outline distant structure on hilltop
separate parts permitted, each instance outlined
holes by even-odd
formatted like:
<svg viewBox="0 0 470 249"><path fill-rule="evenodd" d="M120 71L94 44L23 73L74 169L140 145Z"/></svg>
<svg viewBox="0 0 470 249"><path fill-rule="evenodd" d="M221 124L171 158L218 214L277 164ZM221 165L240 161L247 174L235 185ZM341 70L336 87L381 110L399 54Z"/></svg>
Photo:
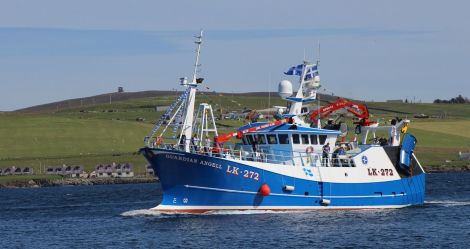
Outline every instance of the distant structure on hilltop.
<svg viewBox="0 0 470 249"><path fill-rule="evenodd" d="M124 92L124 88L122 87L118 87L118 93L123 93Z"/></svg>
<svg viewBox="0 0 470 249"><path fill-rule="evenodd" d="M403 103L403 100L399 99L395 100L386 100L387 103Z"/></svg>

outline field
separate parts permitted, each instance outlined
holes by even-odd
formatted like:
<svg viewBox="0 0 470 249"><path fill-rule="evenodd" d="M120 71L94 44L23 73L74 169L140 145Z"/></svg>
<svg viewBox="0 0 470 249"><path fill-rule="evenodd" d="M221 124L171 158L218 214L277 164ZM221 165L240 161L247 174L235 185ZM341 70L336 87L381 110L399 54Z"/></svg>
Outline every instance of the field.
<svg viewBox="0 0 470 249"><path fill-rule="evenodd" d="M46 166L70 165L83 165L89 173L97 164L124 163L132 163L137 174L143 174L146 163L142 156L137 153L138 149L143 146L143 139L155 122L163 113L155 111L155 106L167 106L175 99L176 95L141 98L105 104L85 106L67 109L44 111L37 113L0 113L0 168L14 166L21 167L30 166L37 173L43 172ZM391 118L397 116L411 118L412 122L409 131L418 138L417 154L422 164L426 166L451 165L455 166L468 165L469 161L458 161L458 152L470 150L470 105L428 104L395 104L374 102L368 104L373 118L386 122ZM262 109L275 105L286 106L285 102L278 97L251 96L229 95L203 95L197 97L199 103L204 102L212 104L217 116L222 112L241 111L245 109ZM242 125L244 121L224 120L217 123L220 133L231 131ZM429 119L413 119L415 113L424 113L433 117ZM436 118L443 113L447 113L447 119Z"/></svg>
<svg viewBox="0 0 470 249"><path fill-rule="evenodd" d="M468 120L459 120L461 121L439 122L428 122L424 123L424 122L417 123L417 126L419 129L435 133L441 133L453 135L470 139L470 124Z"/></svg>
<svg viewBox="0 0 470 249"><path fill-rule="evenodd" d="M418 138L418 144L416 149L416 153L423 165L428 166L448 165L455 166L470 165L470 161L460 161L458 157L458 152L460 151L464 152L469 150L470 146L470 137L468 137L468 128L470 125L470 120L468 121L454 121L444 122L450 127L455 126L455 130L449 128L440 130L439 128L442 126L443 122L425 122L415 123L416 128L412 128L408 130ZM466 129L459 130L458 126L467 127ZM459 131L461 131L462 135L458 135Z"/></svg>

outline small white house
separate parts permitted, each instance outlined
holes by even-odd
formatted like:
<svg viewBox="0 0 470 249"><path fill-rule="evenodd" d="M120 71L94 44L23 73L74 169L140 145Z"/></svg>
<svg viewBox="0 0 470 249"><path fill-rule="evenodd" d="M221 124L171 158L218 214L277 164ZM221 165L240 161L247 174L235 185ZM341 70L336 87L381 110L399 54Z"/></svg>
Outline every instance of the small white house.
<svg viewBox="0 0 470 249"><path fill-rule="evenodd" d="M96 177L100 178L109 177L123 178L126 177L133 177L134 175L133 169L132 165L128 163L124 164L118 164L112 163L114 164L104 165L100 164L95 167Z"/></svg>

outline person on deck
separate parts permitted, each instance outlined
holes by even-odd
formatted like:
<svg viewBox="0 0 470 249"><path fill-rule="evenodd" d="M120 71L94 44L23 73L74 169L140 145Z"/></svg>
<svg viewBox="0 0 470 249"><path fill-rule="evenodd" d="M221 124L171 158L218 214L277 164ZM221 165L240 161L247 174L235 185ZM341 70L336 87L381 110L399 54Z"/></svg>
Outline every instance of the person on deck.
<svg viewBox="0 0 470 249"><path fill-rule="evenodd" d="M212 154L217 157L219 157L223 156L223 145L218 141L218 137L216 135L214 138L214 145L212 149Z"/></svg>
<svg viewBox="0 0 470 249"><path fill-rule="evenodd" d="M252 148L253 152L252 157L253 155L253 161L257 161L260 155L258 146L258 142L256 138L252 141Z"/></svg>
<svg viewBox="0 0 470 249"><path fill-rule="evenodd" d="M322 149L323 151L322 156L323 162L325 166L328 166L329 162L329 158L330 148L329 143L328 143L324 145Z"/></svg>
<svg viewBox="0 0 470 249"><path fill-rule="evenodd" d="M186 135L183 134L181 137L179 144L179 148L182 150L184 150L186 141Z"/></svg>
<svg viewBox="0 0 470 249"><path fill-rule="evenodd" d="M196 133L191 139L191 142L192 150L197 153L198 152L198 148L199 140L197 137Z"/></svg>
<svg viewBox="0 0 470 249"><path fill-rule="evenodd" d="M207 155L209 155L209 154L211 151L211 141L207 135L206 136L204 142L204 150Z"/></svg>
<svg viewBox="0 0 470 249"><path fill-rule="evenodd" d="M397 146L398 144L396 137L398 133L397 132L397 128L396 126L397 122L394 118L391 122L392 128L391 126L390 133L390 145L393 146Z"/></svg>

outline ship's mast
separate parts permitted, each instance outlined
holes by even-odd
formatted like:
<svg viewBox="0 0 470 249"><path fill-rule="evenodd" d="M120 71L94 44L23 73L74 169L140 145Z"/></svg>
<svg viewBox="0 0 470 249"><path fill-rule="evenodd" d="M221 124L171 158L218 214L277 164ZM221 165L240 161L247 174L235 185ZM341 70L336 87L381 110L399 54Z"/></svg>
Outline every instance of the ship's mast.
<svg viewBox="0 0 470 249"><path fill-rule="evenodd" d="M301 111L303 103L303 102L300 100L304 98L303 90L304 84L304 79L308 69L307 68L308 61L304 61L303 66L303 68L301 76L299 80L299 88L296 94L295 98L299 100L300 101L293 102L289 111L289 115L290 114L298 115L301 114Z"/></svg>
<svg viewBox="0 0 470 249"><path fill-rule="evenodd" d="M301 124L305 124L299 117L302 113L302 107L304 103L310 102L314 101L317 97L317 92L320 87L320 78L318 72L318 67L320 59L318 58L316 64L310 63L304 59L303 64L296 67L302 66L302 73L300 74L299 85L297 92L295 97L287 97L286 99L293 102L288 113L293 116L295 122Z"/></svg>
<svg viewBox="0 0 470 249"><path fill-rule="evenodd" d="M194 115L194 110L196 91L197 85L202 82L197 78L197 74L200 66L199 62L203 33L203 29L197 37L195 42L197 45L196 54L196 58L193 75L192 81L188 83L188 82L183 80L181 84L185 86L190 88L187 103L185 116L180 136L179 141L184 143L185 151L188 152L190 151L190 140L192 136L193 125Z"/></svg>
<svg viewBox="0 0 470 249"><path fill-rule="evenodd" d="M196 59L194 67L193 78L192 82L196 83L197 75L199 68L200 64L199 63L200 53L202 41L203 34L203 30L201 30L199 35L194 38L198 39L195 41L195 44L197 44L196 55Z"/></svg>

